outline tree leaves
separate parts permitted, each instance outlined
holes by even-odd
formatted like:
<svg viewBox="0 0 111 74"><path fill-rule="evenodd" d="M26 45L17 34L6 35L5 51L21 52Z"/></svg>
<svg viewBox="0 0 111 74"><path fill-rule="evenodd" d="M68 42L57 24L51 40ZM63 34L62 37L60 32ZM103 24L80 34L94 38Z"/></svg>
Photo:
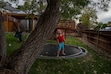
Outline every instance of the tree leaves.
<svg viewBox="0 0 111 74"><path fill-rule="evenodd" d="M61 0L61 18L64 19L72 19L74 16L76 19L77 14L80 14L82 9L87 5L88 5L89 1L90 0Z"/></svg>
<svg viewBox="0 0 111 74"><path fill-rule="evenodd" d="M95 8L89 7L85 7L87 8L84 8L83 12L80 18L80 20L81 20L83 24L87 25L89 28L93 26L97 21L97 17L96 12L97 12Z"/></svg>

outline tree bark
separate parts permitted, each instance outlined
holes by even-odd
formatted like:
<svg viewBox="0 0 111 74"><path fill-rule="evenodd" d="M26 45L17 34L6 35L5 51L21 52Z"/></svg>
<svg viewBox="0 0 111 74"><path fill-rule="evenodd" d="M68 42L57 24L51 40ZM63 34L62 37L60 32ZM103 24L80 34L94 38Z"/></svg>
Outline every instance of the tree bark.
<svg viewBox="0 0 111 74"><path fill-rule="evenodd" d="M29 70L39 54L42 50L47 41L51 36L53 33L55 29L57 24L58 24L59 18L59 14L60 0L47 0L48 4L48 5L45 11L41 16L39 19L38 23L34 30L30 35L26 41L21 47L20 49L19 49L10 56L7 62L4 63L4 69L0 70L1 71L0 74L2 74L5 70L9 72L9 73L6 74L27 74Z"/></svg>
<svg viewBox="0 0 111 74"><path fill-rule="evenodd" d="M1 62L5 59L6 55L6 43L5 34L3 21L3 16L1 11L0 14L0 65L1 67Z"/></svg>

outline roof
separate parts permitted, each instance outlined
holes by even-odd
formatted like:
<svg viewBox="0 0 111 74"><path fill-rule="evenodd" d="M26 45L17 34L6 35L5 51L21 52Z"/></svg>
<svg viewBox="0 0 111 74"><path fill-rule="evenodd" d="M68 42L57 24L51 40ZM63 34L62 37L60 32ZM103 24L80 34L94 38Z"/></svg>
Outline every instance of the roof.
<svg viewBox="0 0 111 74"><path fill-rule="evenodd" d="M3 8L12 12L13 11L22 11L11 6L11 4L7 3L6 3L5 7Z"/></svg>
<svg viewBox="0 0 111 74"><path fill-rule="evenodd" d="M10 14L10 16L15 18L18 19L31 19L31 17L27 17L30 15L34 17L34 19L37 19L38 21L38 17L36 15L26 14L13 13L8 13L9 16Z"/></svg>

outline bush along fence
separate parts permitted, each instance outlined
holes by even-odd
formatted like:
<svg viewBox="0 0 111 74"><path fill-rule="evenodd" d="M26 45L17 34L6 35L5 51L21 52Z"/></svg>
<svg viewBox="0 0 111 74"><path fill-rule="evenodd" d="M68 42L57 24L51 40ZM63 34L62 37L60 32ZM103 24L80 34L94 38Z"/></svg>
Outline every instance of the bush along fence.
<svg viewBox="0 0 111 74"><path fill-rule="evenodd" d="M89 30L85 30L87 31L83 31L82 34L82 38L88 45L93 47L96 51L103 54L103 56L107 56L107 57L111 58L111 31L99 31Z"/></svg>

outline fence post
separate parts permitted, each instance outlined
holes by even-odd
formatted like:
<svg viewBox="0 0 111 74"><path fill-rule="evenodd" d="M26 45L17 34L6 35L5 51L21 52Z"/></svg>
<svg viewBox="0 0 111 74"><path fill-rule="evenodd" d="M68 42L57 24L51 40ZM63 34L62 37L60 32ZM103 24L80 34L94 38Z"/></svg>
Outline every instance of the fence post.
<svg viewBox="0 0 111 74"><path fill-rule="evenodd" d="M97 48L99 48L99 43L100 31L97 31Z"/></svg>

